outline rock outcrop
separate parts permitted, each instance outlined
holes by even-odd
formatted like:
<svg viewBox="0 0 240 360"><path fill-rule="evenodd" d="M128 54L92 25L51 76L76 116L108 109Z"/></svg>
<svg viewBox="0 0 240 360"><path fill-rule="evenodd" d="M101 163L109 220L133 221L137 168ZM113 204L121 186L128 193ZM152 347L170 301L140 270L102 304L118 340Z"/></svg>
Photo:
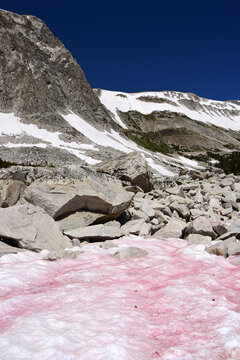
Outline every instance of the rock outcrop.
<svg viewBox="0 0 240 360"><path fill-rule="evenodd" d="M26 186L23 182L15 180L16 181L11 181L4 184L2 184L2 188L0 194L0 206L3 207L7 207L15 205L22 196L26 188Z"/></svg>
<svg viewBox="0 0 240 360"><path fill-rule="evenodd" d="M1 90L0 109L5 112L14 113L21 116L28 122L43 126L53 131L67 130L69 137L72 130L59 113L68 113L69 109L89 120L98 127L102 124L106 125L106 121L112 122L111 118L88 83L81 68L60 40L54 36L44 22L34 16L20 15L7 11L0 11L0 67L1 77L0 84Z"/></svg>
<svg viewBox="0 0 240 360"><path fill-rule="evenodd" d="M105 221L114 219L119 216L128 208L133 195L130 193L125 191L120 182L109 179L104 182L93 178L89 178L85 181L78 180L74 181L67 181L64 183L60 183L44 182L40 184L31 184L25 192L24 197L28 202L41 207L51 216L56 219L63 215L64 215L81 210L85 210L104 214L102 217Z"/></svg>
<svg viewBox="0 0 240 360"><path fill-rule="evenodd" d="M59 250L72 247L71 241L66 239L62 234L52 218L41 208L28 204L29 205L16 206L5 208L0 208L0 239L10 245L30 250L39 251L46 249L49 250Z"/></svg>
<svg viewBox="0 0 240 360"><path fill-rule="evenodd" d="M103 241L112 239L119 238L124 235L123 231L120 230L120 228L113 226L108 226L101 224L97 224L99 225L93 225L86 227L79 228L71 231L64 231L65 235L69 236L71 238L76 238L80 240L97 241Z"/></svg>
<svg viewBox="0 0 240 360"><path fill-rule="evenodd" d="M83 121L91 127L97 129L104 134L104 130L119 130L118 126L107 110L101 103L89 84L82 70L77 62L59 39L55 37L43 21L31 15L20 15L7 11L0 11L0 90L1 94L0 101L0 124L8 122L11 126L5 132L5 126L0 127L0 145L2 149L0 157L4 161L21 164L45 165L84 164L87 159L91 163L98 163L91 157L92 153L98 158L112 155L107 149L102 152L97 147L96 152L86 133L82 133L80 128L63 118L71 113L79 116L78 121ZM89 158L83 155L90 148Z"/></svg>
<svg viewBox="0 0 240 360"><path fill-rule="evenodd" d="M153 189L152 178L152 173L146 161L143 157L139 152L132 152L127 155L123 155L113 160L103 163L98 167L98 171L101 172L116 176L121 180L125 181L129 181L133 186L137 186L145 192L149 192Z"/></svg>

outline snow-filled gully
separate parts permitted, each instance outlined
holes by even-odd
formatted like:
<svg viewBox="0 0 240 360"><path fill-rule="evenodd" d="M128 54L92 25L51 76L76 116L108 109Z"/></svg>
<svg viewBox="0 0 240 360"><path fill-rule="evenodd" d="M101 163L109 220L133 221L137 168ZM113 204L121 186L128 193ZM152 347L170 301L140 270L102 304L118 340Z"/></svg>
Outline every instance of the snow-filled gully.
<svg viewBox="0 0 240 360"><path fill-rule="evenodd" d="M42 260L46 252L38 254L28 252L3 256L0 261L0 359L7 360L29 359L34 360L76 360L148 360L152 359L173 360L207 360L240 359L240 261L238 257L226 259L205 253L203 245L188 246L184 240L173 240L163 241L152 239L145 240L137 237L114 240L119 247L136 246L146 250L150 253L145 257L126 260L120 260L110 256L117 248L107 250L100 248L98 244L88 244L83 248L84 253L79 255L77 259L52 262Z"/></svg>

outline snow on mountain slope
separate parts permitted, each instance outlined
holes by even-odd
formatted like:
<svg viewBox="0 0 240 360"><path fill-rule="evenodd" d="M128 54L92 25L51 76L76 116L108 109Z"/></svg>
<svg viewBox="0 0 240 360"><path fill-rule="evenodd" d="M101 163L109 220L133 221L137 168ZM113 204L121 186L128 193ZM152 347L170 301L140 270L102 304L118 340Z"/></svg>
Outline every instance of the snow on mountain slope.
<svg viewBox="0 0 240 360"><path fill-rule="evenodd" d="M62 115L67 122L86 137L94 143L104 147L109 147L124 153L129 153L133 151L137 151L141 152L143 156L151 167L155 170L160 174L166 176L173 176L174 173L158 163L159 159L157 155L152 154L140 147L132 141L123 138L120 134L113 130L111 132L105 131L104 132L97 129L82 119L78 115L71 113L67 115ZM198 163L192 163L191 166L198 167ZM184 157L181 162L189 165L188 161L184 161ZM166 163L171 164L167 159L169 157L165 157Z"/></svg>
<svg viewBox="0 0 240 360"><path fill-rule="evenodd" d="M66 150L75 155L81 159L92 165L93 165L101 161L99 161L85 155L87 149L89 150L93 150L95 149L94 145L90 144L81 144L74 142L69 143L65 142L59 138L60 132L52 132L45 129L39 129L36 125L30 124L25 124L21 122L20 118L16 116L12 113L0 113L0 135L3 136L10 135L8 136L19 137L20 142L16 143L8 142L2 145L5 147L11 147L9 148L19 147L31 147L35 146L38 147L45 148L50 145L56 148L66 149ZM21 142L21 136L27 136L41 142L33 143L27 143Z"/></svg>
<svg viewBox="0 0 240 360"><path fill-rule="evenodd" d="M175 174L163 166L156 164L157 156L153 159L150 152L143 149L133 142L124 138L118 133L112 129L111 131L102 131L97 129L79 116L71 112L67 115L61 115L71 126L87 138L92 143L90 144L75 142L66 142L60 139L61 132L52 132L45 129L39 129L36 125L23 123L20 118L11 113L10 114L0 113L0 136L9 136L19 140L17 143L9 142L1 145L4 147L12 148L29 147L27 148L36 147L45 148L48 146L59 149L63 149L73 154L90 165L94 165L101 162L89 154L88 151L99 151L98 147L104 147L111 148L124 153L129 153L133 151L140 151L149 163L151 167L161 174L167 176L172 176ZM25 143L21 140L23 136L28 136L35 141L32 143ZM187 164L194 166L198 164ZM166 162L168 162L167 157L166 158Z"/></svg>
<svg viewBox="0 0 240 360"><path fill-rule="evenodd" d="M67 163L82 164L83 162L92 165L132 151L140 151L154 170L163 175L173 175L182 166L195 167L197 163L190 163L184 158L179 158L175 149L173 158L162 155L161 147L144 146L138 139L127 132L130 128L119 115L118 110L125 112L136 110L144 114L163 109L171 111L182 109L189 115L200 116L195 108L199 106L199 99L189 95L173 92L128 94L106 91L102 91L99 98L98 91L93 91L80 67L61 41L55 37L44 23L39 19L33 16L18 15L8 11L4 12L0 11L0 49L2 58L1 77L0 118L0 159L12 163L61 166ZM235 113L240 104L228 102L227 107L228 114L232 114L227 121L235 125ZM228 126L225 114L220 102L214 102L214 108L218 111L219 119ZM200 103L203 104L209 118L211 113L210 108L212 104L210 100L201 99ZM165 155L171 155L172 151L165 151ZM237 145L239 140L233 139ZM205 148L209 145L205 140ZM147 125L152 129L152 124ZM14 71L11 70L14 63ZM189 108L196 106L193 110Z"/></svg>
<svg viewBox="0 0 240 360"><path fill-rule="evenodd" d="M136 246L148 251L148 256L123 261L109 256L119 249L114 247L108 250L99 247L99 243L85 245L82 252L75 261L66 259L56 262L50 262L42 259L46 254L46 250L39 254L26 252L15 255L6 255L0 258L0 315L0 360L54 360L174 360L240 360L240 291L239 287L240 265L238 257L225 258L207 254L203 249L203 245L189 245L182 239L165 241L133 237L114 240L115 244L121 248Z"/></svg>
<svg viewBox="0 0 240 360"><path fill-rule="evenodd" d="M61 114L68 124L84 136L90 143L72 142L67 142L60 139L62 132L53 132L40 128L33 124L26 124L22 122L20 118L11 113L0 113L0 137L10 136L10 141L3 142L1 147L8 148L29 148L33 147L44 148L50 147L58 149L63 149L76 156L90 165L94 165L102 161L95 159L91 152L98 152L102 148L108 148L128 154L133 151L140 151L150 167L163 176L173 176L174 172L169 169L169 167L184 166L190 168L201 168L196 161L191 160L181 156L174 158L161 154L155 154L139 146L134 142L125 138L113 129L111 131L103 130L99 130L77 115L72 112L66 115ZM23 142L27 135L33 142Z"/></svg>
<svg viewBox="0 0 240 360"><path fill-rule="evenodd" d="M100 94L99 97L102 103L113 115L116 122L126 130L126 126L118 115L118 110L125 113L129 111L136 111L145 115L153 112L154 111L167 111L180 113L185 115L194 120L215 125L226 129L230 129L236 131L240 130L240 101L218 101L201 98L193 94L169 91L157 92L128 93L104 90L99 90Z"/></svg>

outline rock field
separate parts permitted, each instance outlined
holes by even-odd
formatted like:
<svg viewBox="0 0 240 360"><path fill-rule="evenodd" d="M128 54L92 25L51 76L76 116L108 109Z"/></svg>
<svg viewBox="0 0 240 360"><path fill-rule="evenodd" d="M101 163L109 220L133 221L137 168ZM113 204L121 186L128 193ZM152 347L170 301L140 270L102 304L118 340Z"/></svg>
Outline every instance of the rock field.
<svg viewBox="0 0 240 360"><path fill-rule="evenodd" d="M89 242L105 241L135 235L145 238L151 237L167 241L171 238L185 239L190 244L204 244L207 252L225 257L240 254L240 218L239 214L240 202L240 177L231 174L226 176L221 170L212 168L202 172L185 169L178 175L173 178L155 179L146 162L138 153L134 152L104 164L95 169L81 166L67 166L63 168L49 168L16 166L1 170L0 175L1 194L0 199L0 255L18 251L30 250L38 252L44 249L49 250L51 260L69 256L73 247Z"/></svg>

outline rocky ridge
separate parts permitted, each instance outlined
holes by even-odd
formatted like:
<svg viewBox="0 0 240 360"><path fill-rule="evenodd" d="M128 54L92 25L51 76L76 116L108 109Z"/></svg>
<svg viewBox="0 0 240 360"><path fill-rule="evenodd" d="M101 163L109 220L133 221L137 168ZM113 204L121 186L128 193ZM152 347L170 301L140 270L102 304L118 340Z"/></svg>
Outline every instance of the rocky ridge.
<svg viewBox="0 0 240 360"><path fill-rule="evenodd" d="M61 165L68 163L77 163L82 164L87 160L91 161L91 154L96 158L101 157L101 149L95 149L90 140L73 124L65 119L63 115L75 114L79 120L84 119L83 121L100 131L118 129L118 127L93 91L80 67L77 62L59 39L55 37L43 21L31 15L20 15L7 11L0 11L0 130L1 159L13 163L39 165L44 166L48 164ZM103 156L111 157L109 150L102 148ZM90 148L90 160L83 154Z"/></svg>
<svg viewBox="0 0 240 360"><path fill-rule="evenodd" d="M68 113L70 109L90 121L96 126L104 125L108 121L109 125L114 126L108 114L89 85L81 68L60 40L54 36L44 22L34 16L20 15L7 11L0 11L0 67L1 77L0 86L1 90L0 109L5 112L13 112L17 115L21 116L24 121L33 124L44 126L52 131L58 131L62 128L70 130L67 136L71 137L71 130L59 113Z"/></svg>
<svg viewBox="0 0 240 360"><path fill-rule="evenodd" d="M231 152L236 152L239 158L240 140L239 133L240 127L239 123L240 119L240 101L219 101L202 98L194 94L168 91L131 93L94 89L102 103L110 112L113 118L124 130L126 135L131 139L137 142L137 144L149 150L174 156L176 153L199 160L216 162L230 156Z"/></svg>
<svg viewBox="0 0 240 360"><path fill-rule="evenodd" d="M177 176L173 178L166 178L160 183L153 175L145 162L145 176L141 176L141 180L145 178L145 184L141 183L142 187L132 185L137 175L137 170L139 176L144 174L144 163L137 169L135 161L130 161L130 155L126 155L126 160L119 179L119 172L114 173L115 166L125 160L121 157L112 162L112 171L109 163L107 168L111 175L81 166L75 166L58 169L50 168L16 166L1 170L0 175L1 196L0 249L2 256L8 252L16 252L16 249L39 251L46 249L50 251L49 259L52 260L70 256L72 248L82 251L86 242L106 241L123 236L139 236L143 238L153 237L157 239L180 238L184 239L191 244L201 244L205 246L207 251L217 255L228 256L240 254L240 219L239 215L240 205L240 178L232 174L226 175L221 170L212 168L203 172L185 169ZM149 184L151 180L150 191L144 187ZM124 253L120 258L129 256ZM138 155L133 153L133 159Z"/></svg>

